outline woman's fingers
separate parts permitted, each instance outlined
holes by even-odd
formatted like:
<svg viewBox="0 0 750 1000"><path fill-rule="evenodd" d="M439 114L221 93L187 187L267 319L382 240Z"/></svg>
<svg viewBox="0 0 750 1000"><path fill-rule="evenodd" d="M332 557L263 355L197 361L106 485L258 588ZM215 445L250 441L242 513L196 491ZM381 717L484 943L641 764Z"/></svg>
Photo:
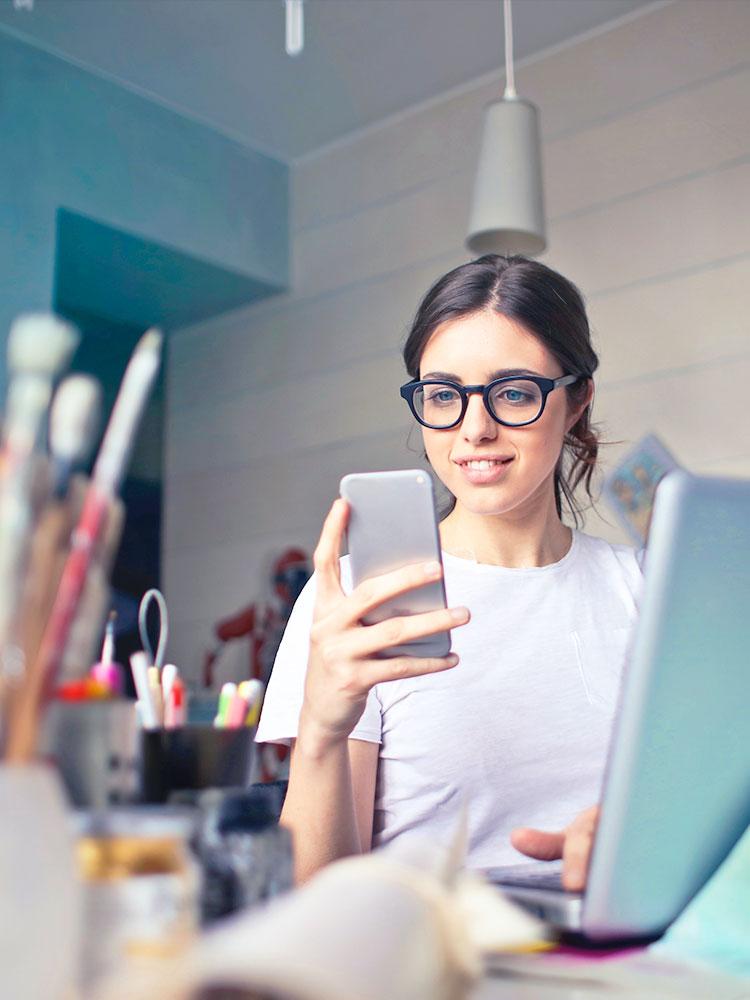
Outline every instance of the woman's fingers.
<svg viewBox="0 0 750 1000"><path fill-rule="evenodd" d="M511 842L515 848L528 856L541 860L549 861L562 858L563 864L562 879L563 887L569 891L581 891L585 887L590 856L599 815L599 806L593 806L578 815L572 823L562 831L549 832L527 828L518 828L512 831Z"/></svg>
<svg viewBox="0 0 750 1000"><path fill-rule="evenodd" d="M440 658L400 656L381 660L369 660L361 661L361 681L364 688L369 689L378 684L390 681L420 676L444 671L453 667L458 663L458 656L452 653L447 656Z"/></svg>
<svg viewBox="0 0 750 1000"><path fill-rule="evenodd" d="M442 576L442 566L438 561L432 562L411 564L390 572L365 580L354 589L339 610L340 625L344 627L356 624L368 614L388 600L429 583L439 580Z"/></svg>
<svg viewBox="0 0 750 1000"><path fill-rule="evenodd" d="M340 552L349 512L348 503L339 497L333 504L324 522L320 537L313 556L313 563L316 574L316 609L322 615L328 614L342 600L343 594L340 582Z"/></svg>
<svg viewBox="0 0 750 1000"><path fill-rule="evenodd" d="M579 814L566 830L565 842L563 852L563 869L562 882L565 889L571 891L581 891L585 887L591 851L598 818L599 809L596 805Z"/></svg>
<svg viewBox="0 0 750 1000"><path fill-rule="evenodd" d="M440 609L408 616L400 616L354 630L348 648L350 655L359 658L370 657L386 649L442 632L458 627L468 622L470 617L468 609L461 607L449 609Z"/></svg>
<svg viewBox="0 0 750 1000"><path fill-rule="evenodd" d="M531 828L515 828L511 834L511 844L519 851L528 856L539 860L548 861L560 859L563 855L566 833L562 831L549 832Z"/></svg>

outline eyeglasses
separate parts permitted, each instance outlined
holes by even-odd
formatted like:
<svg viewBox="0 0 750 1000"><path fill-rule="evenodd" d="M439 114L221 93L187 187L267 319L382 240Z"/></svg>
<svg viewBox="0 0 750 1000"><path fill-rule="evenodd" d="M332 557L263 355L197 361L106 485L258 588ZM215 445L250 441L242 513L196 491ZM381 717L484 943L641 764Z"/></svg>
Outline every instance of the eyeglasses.
<svg viewBox="0 0 750 1000"><path fill-rule="evenodd" d="M559 388L573 384L585 376L567 375L554 379L538 376L506 376L484 385L464 385L442 380L414 380L401 387L400 394L407 402L413 414L420 424L431 429L448 429L456 426L464 419L470 394L481 394L487 411L495 421L505 426L516 427L528 425L538 420L543 413L549 393Z"/></svg>

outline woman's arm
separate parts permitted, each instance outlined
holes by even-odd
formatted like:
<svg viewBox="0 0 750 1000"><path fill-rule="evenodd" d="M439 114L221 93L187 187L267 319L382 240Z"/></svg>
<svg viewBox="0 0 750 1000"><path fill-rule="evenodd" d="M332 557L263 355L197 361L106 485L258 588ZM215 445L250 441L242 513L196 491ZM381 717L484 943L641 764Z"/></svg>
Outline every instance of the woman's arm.
<svg viewBox="0 0 750 1000"><path fill-rule="evenodd" d="M455 666L459 659L453 654L439 658L401 657L381 658L383 649L459 626L469 620L468 609L438 610L405 617L396 617L371 625L361 624L368 614L388 599L441 577L440 564L411 565L363 582L347 596L341 588L339 554L348 516L348 504L338 499L328 515L315 553L316 593L303 701L290 770L290 781L281 821L293 831L297 878L302 881L330 861L366 850L370 847L378 746L348 738L362 715L370 689L379 683L441 671Z"/></svg>
<svg viewBox="0 0 750 1000"><path fill-rule="evenodd" d="M379 744L355 740L316 749L314 740L307 740L301 731L292 751L289 787L280 821L292 831L295 857L295 877L297 882L302 882L328 863L339 858L368 851L371 845L375 787Z"/></svg>

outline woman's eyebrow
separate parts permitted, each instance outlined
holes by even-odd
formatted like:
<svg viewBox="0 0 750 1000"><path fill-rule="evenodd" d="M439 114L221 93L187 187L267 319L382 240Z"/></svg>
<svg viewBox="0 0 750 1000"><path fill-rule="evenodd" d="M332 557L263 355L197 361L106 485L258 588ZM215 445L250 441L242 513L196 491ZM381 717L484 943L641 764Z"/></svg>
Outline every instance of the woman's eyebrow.
<svg viewBox="0 0 750 1000"><path fill-rule="evenodd" d="M516 368L514 369L500 369L496 371L490 376L490 380L492 380L505 377L531 375L541 377L547 377L542 375L542 373L526 368Z"/></svg>
<svg viewBox="0 0 750 1000"><path fill-rule="evenodd" d="M487 381L493 381L500 378L530 375L545 377L540 373L527 368L507 368L497 370L490 374ZM454 382L458 384L463 384L463 380L455 374L441 371L436 371L423 374L421 380L442 380Z"/></svg>
<svg viewBox="0 0 750 1000"><path fill-rule="evenodd" d="M462 381L460 377L452 373L437 371L421 374L421 380L443 380L455 382L461 385Z"/></svg>

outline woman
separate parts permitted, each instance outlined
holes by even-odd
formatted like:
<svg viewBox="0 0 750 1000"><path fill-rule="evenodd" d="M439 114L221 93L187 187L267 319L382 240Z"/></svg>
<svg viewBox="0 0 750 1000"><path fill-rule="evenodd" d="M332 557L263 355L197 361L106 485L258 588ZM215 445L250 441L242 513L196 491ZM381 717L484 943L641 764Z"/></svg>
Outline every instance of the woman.
<svg viewBox="0 0 750 1000"><path fill-rule="evenodd" d="M572 530L561 519L564 500L575 513L571 494L581 479L588 492L598 444L589 419L597 361L580 292L565 278L536 261L487 255L447 273L422 300L403 353L411 382L401 389L422 429L426 454L433 471L455 500L440 528L449 609L367 626L359 624L366 611L440 573L440 566L409 566L351 589L347 560L338 560L349 511L340 498L330 508L315 555L315 574L295 608L276 661L258 733L258 740L294 739L289 789L281 820L294 830L299 878L305 878L331 860L400 839L450 836L462 802L469 804L469 866L490 867L522 861L518 852L541 859L563 858L563 883L570 889L583 887L625 643L636 615L641 572L634 551ZM397 642L426 635L451 628L454 652L442 659L377 659L378 652Z"/></svg>

